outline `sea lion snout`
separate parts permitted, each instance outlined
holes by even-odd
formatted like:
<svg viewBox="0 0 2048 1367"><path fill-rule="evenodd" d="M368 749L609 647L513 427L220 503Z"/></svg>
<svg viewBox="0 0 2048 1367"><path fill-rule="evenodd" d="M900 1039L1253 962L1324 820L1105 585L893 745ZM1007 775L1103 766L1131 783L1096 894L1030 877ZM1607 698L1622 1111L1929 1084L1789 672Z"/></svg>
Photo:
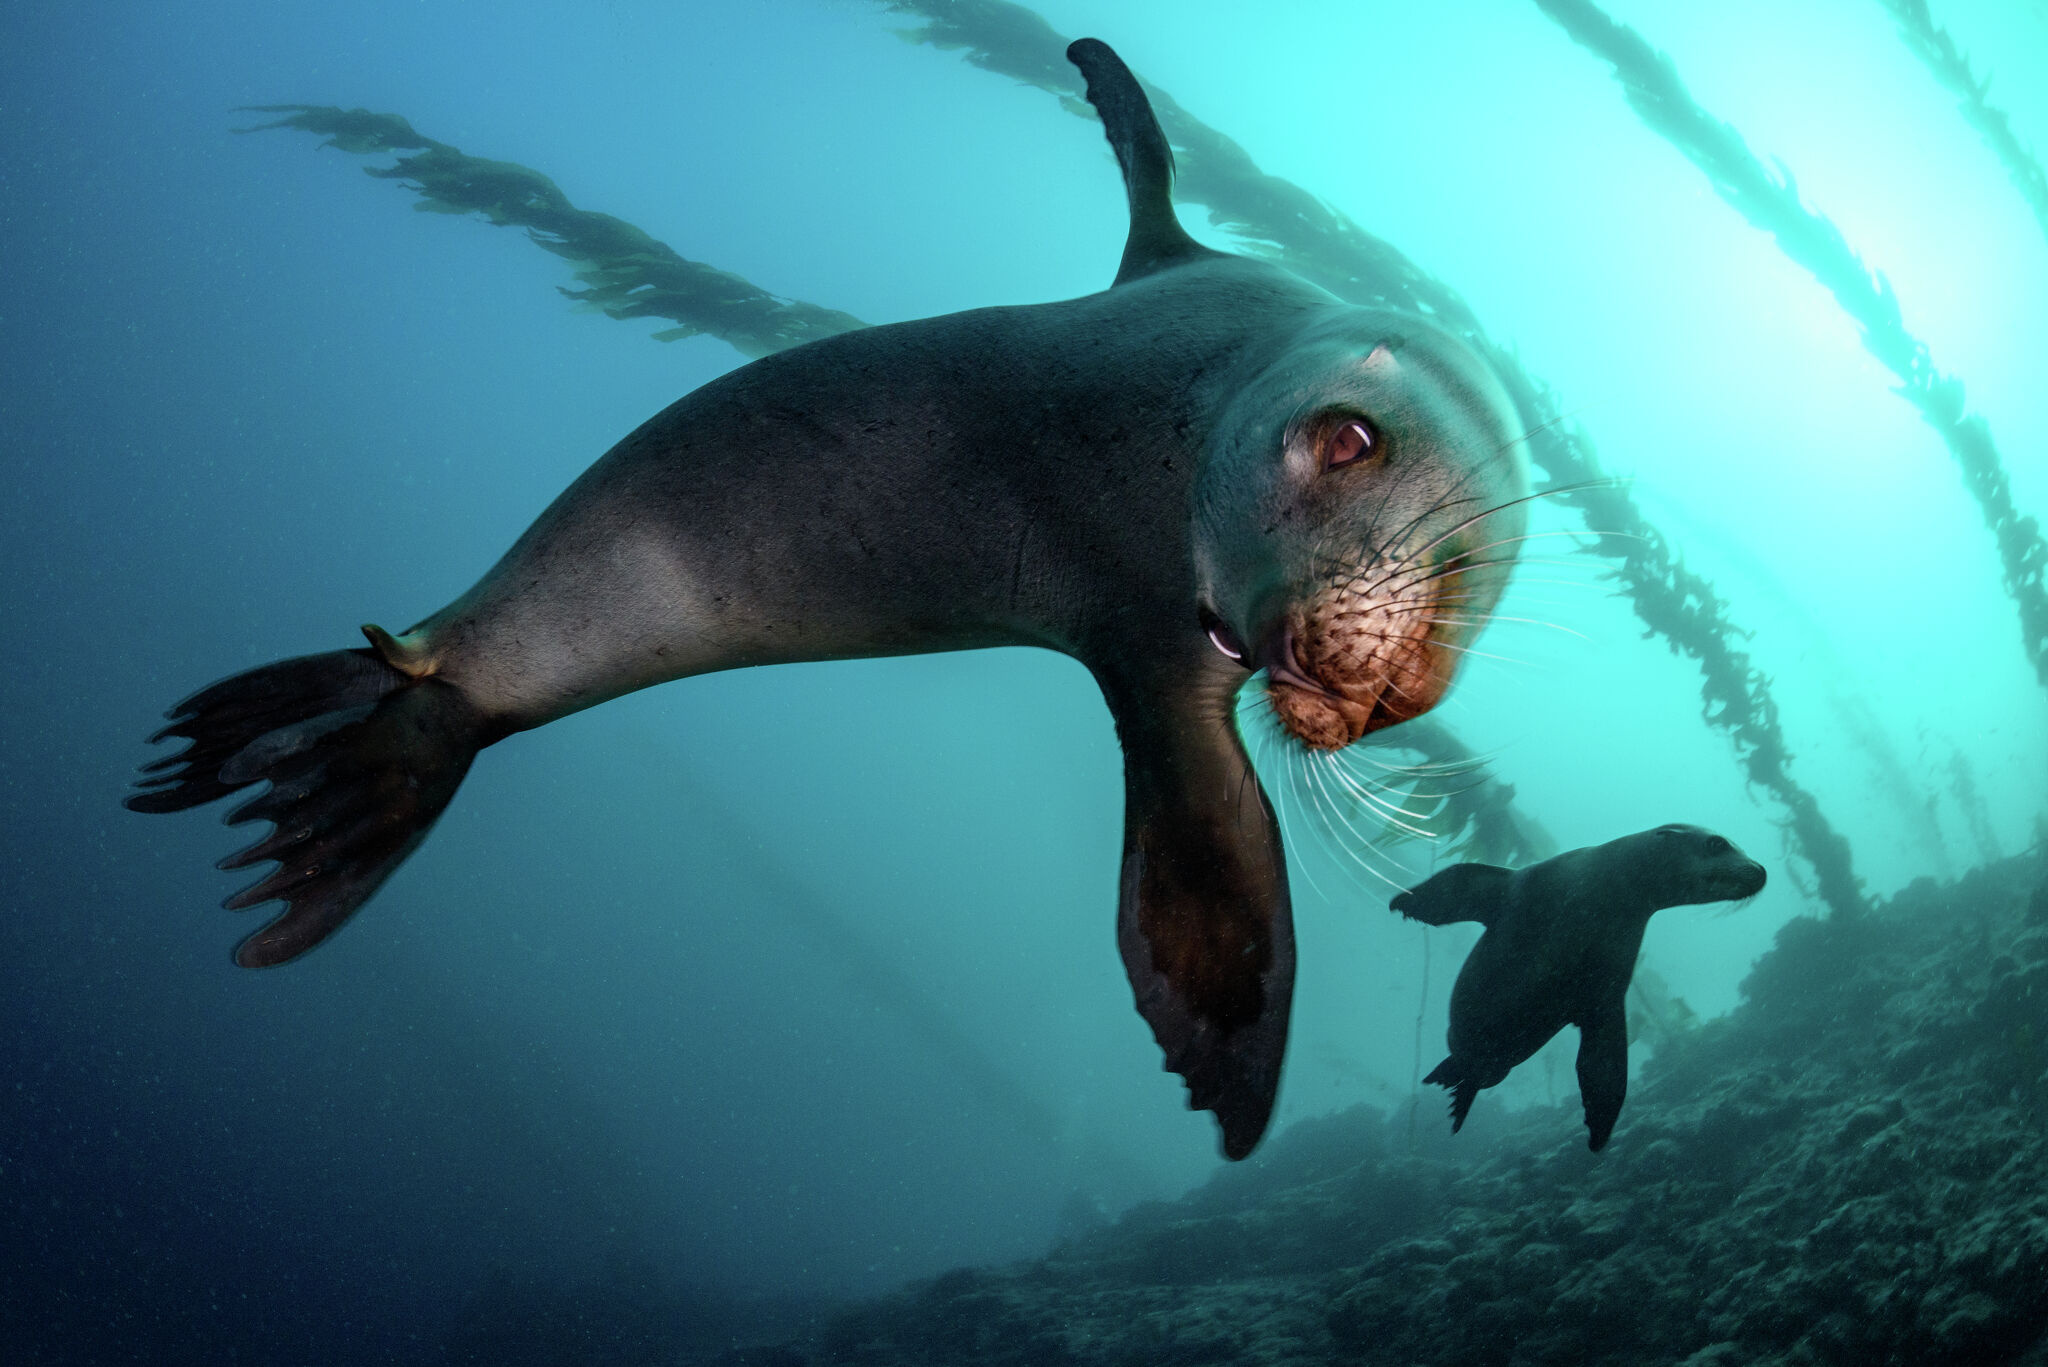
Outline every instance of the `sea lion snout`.
<svg viewBox="0 0 2048 1367"><path fill-rule="evenodd" d="M1309 749L1336 750L1370 733L1422 714L1434 706L1448 689L1451 671L1443 665L1441 647L1431 638L1431 610L1419 602L1406 604L1339 584L1283 619L1259 657L1267 673L1268 696L1281 723Z"/></svg>
<svg viewBox="0 0 2048 1367"><path fill-rule="evenodd" d="M1656 864L1662 871L1653 885L1662 885L1661 905L1693 905L1721 901L1747 900L1761 892L1767 882L1767 870L1725 837L1697 826L1675 823L1614 842L1620 868L1641 867L1620 851L1636 848L1639 841L1657 841Z"/></svg>
<svg viewBox="0 0 2048 1367"><path fill-rule="evenodd" d="M1760 893L1767 883L1767 872L1762 864L1745 859L1742 866L1730 872L1729 878L1735 890L1733 895L1740 899L1747 899Z"/></svg>

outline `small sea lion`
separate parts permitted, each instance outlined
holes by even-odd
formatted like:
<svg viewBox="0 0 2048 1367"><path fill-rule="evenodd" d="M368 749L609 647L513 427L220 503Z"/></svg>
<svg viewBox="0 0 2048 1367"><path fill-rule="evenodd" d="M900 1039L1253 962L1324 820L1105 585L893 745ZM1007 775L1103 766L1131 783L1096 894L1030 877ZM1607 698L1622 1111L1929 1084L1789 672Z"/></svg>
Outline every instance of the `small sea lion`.
<svg viewBox="0 0 2048 1367"><path fill-rule="evenodd" d="M228 820L274 822L271 833L221 864L278 866L225 905L288 904L235 951L243 966L283 964L331 935L421 842L482 747L638 688L736 667L1014 645L1053 648L1083 661L1103 690L1125 755L1127 792L1118 938L1139 1008L1196 1106L1216 1112L1228 1157L1248 1154L1266 1127L1281 1071L1295 964L1279 828L1235 730L1235 699L1248 671L1265 667L1274 711L1301 744L1331 749L1432 707L1506 583L1529 496L1519 421L1497 379L1469 347L1425 319L1352 307L1270 263L1201 247L1184 232L1171 206L1172 154L1141 87L1109 47L1085 38L1070 48L1123 172L1131 219L1120 269L1107 291L1062 303L985 309L846 333L762 358L700 387L633 432L580 477L463 597L399 635L367 626L368 647L284 660L216 683L179 704L156 739L184 738L188 748L151 764L131 809L171 813L268 782Z"/></svg>
<svg viewBox="0 0 2048 1367"><path fill-rule="evenodd" d="M1751 898L1765 886L1766 871L1725 838L1696 826L1672 824L1565 853L1518 871L1475 862L1450 866L1392 899L1390 909L1431 926L1476 920L1486 927L1457 976L1449 1008L1448 1057L1423 1079L1451 1090L1452 1131L1460 1130L1478 1090L1496 1085L1568 1024L1581 1030L1577 1072L1591 1150L1606 1145L1626 1096L1628 1043L1624 1002L1649 918L1661 908Z"/></svg>

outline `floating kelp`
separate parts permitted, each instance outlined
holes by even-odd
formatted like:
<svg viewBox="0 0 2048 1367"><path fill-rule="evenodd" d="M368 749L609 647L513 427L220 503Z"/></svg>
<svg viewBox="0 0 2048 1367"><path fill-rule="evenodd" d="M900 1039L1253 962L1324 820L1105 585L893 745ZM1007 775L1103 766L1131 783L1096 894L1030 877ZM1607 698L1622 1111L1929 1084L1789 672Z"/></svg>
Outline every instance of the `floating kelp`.
<svg viewBox="0 0 2048 1367"><path fill-rule="evenodd" d="M678 325L653 334L663 342L703 334L719 337L749 356L759 356L865 325L850 314L771 294L739 276L681 256L635 226L613 216L575 208L551 178L523 165L469 156L454 146L421 136L400 115L322 106L251 106L252 111L286 116L239 133L286 127L326 135L326 145L359 155L400 154L393 166L364 168L372 176L403 181L421 197L420 210L459 215L478 213L496 225L524 227L533 242L572 262L583 289L562 289L563 295L617 318L661 318Z"/></svg>
<svg viewBox="0 0 2048 1367"><path fill-rule="evenodd" d="M1785 254L1810 272L1858 325L1865 348L1898 377L1897 389L1945 441L1998 546L2004 587L2018 608L2023 646L2042 683L2048 686L2048 549L2034 518L2021 516L2013 504L2008 478L1986 423L1966 413L1962 382L1937 370L1925 345L1903 328L1898 302L1886 280L1865 267L1830 219L1806 207L1788 170L1764 166L1733 127L1713 117L1692 99L1669 58L1588 0L1535 0L1579 44L1611 64L1631 106L1648 126L1671 142L1708 176L1716 192L1755 226L1771 233Z"/></svg>
<svg viewBox="0 0 2048 1367"><path fill-rule="evenodd" d="M1553 392L1527 372L1513 352L1490 338L1462 297L1397 251L1289 181L1261 172L1238 145L1192 116L1167 94L1148 84L1147 90L1176 156L1179 198L1202 203L1216 225L1267 251L1296 273L1355 303L1430 315L1478 348L1501 377L1526 424L1530 457L1549 477L1557 499L1576 508L1593 534L1593 550L1619 562L1614 575L1648 629L1701 667L1703 719L1729 734L1746 778L1782 802L1792 848L1812 865L1816 896L1837 914L1855 914L1864 904L1846 842L1824 817L1815 798L1789 775L1790 757L1768 680L1738 643L1748 639L1708 580L1685 567L1625 489L1607 479L1586 434L1565 418ZM904 36L963 54L970 63L1056 94L1069 108L1082 113L1079 84L1059 59L1067 40L1034 12L1005 0L885 0L889 9L924 21Z"/></svg>
<svg viewBox="0 0 2048 1367"><path fill-rule="evenodd" d="M1958 97L1958 110L1998 159L2010 181L2031 210L2044 234L2048 236L2048 173L2012 130L2006 113L1988 101L1990 82L1977 76L1946 30L1934 23L1925 0L1877 0L1894 18L1901 39L1942 86Z"/></svg>

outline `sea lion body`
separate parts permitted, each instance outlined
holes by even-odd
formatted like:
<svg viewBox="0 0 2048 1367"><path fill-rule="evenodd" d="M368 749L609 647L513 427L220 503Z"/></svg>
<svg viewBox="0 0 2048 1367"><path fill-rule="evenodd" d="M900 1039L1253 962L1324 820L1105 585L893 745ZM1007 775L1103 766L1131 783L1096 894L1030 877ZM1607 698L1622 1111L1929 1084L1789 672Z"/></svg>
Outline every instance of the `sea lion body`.
<svg viewBox="0 0 2048 1367"><path fill-rule="evenodd" d="M860 330L769 356L708 383L642 425L569 487L472 591L397 639L406 671L455 683L510 730L526 729L652 683L741 666L1015 645L1046 646L1116 672L1139 660L1231 695L1244 673L1194 629L1188 490L1224 393L1280 356L1307 314L1344 308L1288 273L1246 259L1219 255L1073 301L986 309ZM1347 310L1365 335L1391 324L1363 310Z"/></svg>
<svg viewBox="0 0 2048 1367"><path fill-rule="evenodd" d="M1427 709L1500 592L1520 533L1527 483L1514 408L1475 354L1427 321L1352 307L1274 266L1196 245L1172 214L1170 153L1135 78L1100 42L1071 47L1123 170L1132 223L1114 285L1066 303L986 309L853 332L762 358L688 395L628 436L569 487L468 594L399 636L365 627L371 647L283 661L222 681L179 704L162 733L191 745L148 766L136 810L175 812L266 781L228 820L270 820L274 830L221 866L278 865L226 905L289 904L236 949L238 963L262 967L293 959L339 928L422 840L484 745L627 692L684 676L741 666L1014 645L1060 649L1085 663L1103 689L1125 754L1127 815L1117 936L1138 1005L1195 1106L1215 1110L1229 1157L1247 1154L1267 1125L1283 1058L1295 959L1279 828L1235 730L1234 699L1249 670L1265 666L1276 714L1304 744L1333 747Z"/></svg>
<svg viewBox="0 0 2048 1367"><path fill-rule="evenodd" d="M1486 926L1458 974L1450 1003L1447 1058L1424 1079L1452 1090L1453 1132L1461 1127L1476 1092L1498 1084L1569 1024L1582 1031L1577 1068L1591 1149L1606 1145L1626 1093L1627 1047L1625 999L1650 915L1663 908L1753 897L1765 885L1766 872L1725 838L1697 827L1673 824L1563 854L1516 872L1484 864L1456 864L1392 899L1392 910L1434 926L1470 919Z"/></svg>

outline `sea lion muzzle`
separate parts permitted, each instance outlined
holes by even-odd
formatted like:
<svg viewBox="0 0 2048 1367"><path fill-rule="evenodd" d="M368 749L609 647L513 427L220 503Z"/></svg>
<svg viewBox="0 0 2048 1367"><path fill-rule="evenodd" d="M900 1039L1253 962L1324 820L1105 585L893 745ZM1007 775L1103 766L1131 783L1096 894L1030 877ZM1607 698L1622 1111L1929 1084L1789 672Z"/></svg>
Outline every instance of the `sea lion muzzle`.
<svg viewBox="0 0 2048 1367"><path fill-rule="evenodd" d="M1267 671L1269 701L1282 724L1301 744L1316 750L1337 750L1371 733L1421 715L1440 701L1451 683L1450 651L1434 637L1435 595L1407 599L1376 589L1362 594L1346 586L1318 596L1290 614L1272 634L1261 660Z"/></svg>

